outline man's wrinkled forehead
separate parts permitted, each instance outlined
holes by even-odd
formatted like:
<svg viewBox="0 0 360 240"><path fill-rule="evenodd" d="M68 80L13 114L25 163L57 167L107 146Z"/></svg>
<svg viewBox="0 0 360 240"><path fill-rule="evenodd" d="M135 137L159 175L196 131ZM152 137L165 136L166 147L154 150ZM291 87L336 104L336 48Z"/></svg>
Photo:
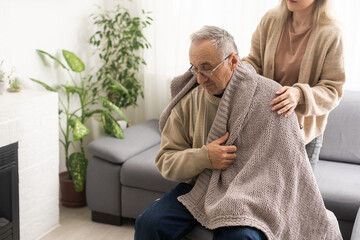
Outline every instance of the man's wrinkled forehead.
<svg viewBox="0 0 360 240"><path fill-rule="evenodd" d="M196 65L198 66L211 65L218 61L219 56L218 52L213 43L211 40L204 40L202 41L197 41L192 43L189 50L189 55L190 63L195 66Z"/></svg>

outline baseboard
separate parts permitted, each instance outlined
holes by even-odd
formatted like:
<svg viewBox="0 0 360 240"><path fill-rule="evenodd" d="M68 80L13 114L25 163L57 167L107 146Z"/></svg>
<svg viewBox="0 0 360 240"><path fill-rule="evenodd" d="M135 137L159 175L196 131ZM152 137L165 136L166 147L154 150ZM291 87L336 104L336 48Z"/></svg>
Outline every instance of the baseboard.
<svg viewBox="0 0 360 240"><path fill-rule="evenodd" d="M97 222L103 223L120 226L122 225L122 218L123 217L110 214L93 211L91 213L92 217L92 221Z"/></svg>

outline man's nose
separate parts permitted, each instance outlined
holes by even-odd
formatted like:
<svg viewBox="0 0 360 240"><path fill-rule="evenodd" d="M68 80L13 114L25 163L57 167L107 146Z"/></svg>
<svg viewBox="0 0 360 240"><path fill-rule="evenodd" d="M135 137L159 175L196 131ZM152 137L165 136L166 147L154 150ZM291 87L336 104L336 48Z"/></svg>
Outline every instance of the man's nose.
<svg viewBox="0 0 360 240"><path fill-rule="evenodd" d="M208 78L199 73L197 76L197 81L199 85L200 83L200 85L206 81L208 80Z"/></svg>

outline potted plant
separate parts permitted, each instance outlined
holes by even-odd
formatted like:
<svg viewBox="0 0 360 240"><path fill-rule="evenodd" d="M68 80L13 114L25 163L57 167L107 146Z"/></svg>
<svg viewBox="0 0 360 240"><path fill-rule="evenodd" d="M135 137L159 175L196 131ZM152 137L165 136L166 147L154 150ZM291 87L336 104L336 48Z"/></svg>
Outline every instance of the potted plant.
<svg viewBox="0 0 360 240"><path fill-rule="evenodd" d="M5 91L6 86L5 85L5 73L2 69L3 60L0 65L0 94L3 94Z"/></svg>
<svg viewBox="0 0 360 240"><path fill-rule="evenodd" d="M16 71L15 67L12 67L10 72L7 77L8 78L8 82L9 86L7 90L9 91L7 92L20 92L21 90L22 77Z"/></svg>
<svg viewBox="0 0 360 240"><path fill-rule="evenodd" d="M117 5L113 11L106 11L97 15L93 14L93 18L94 24L98 27L98 31L90 37L90 44L95 46L99 57L102 62L102 66L98 70L96 75L98 80L102 83L102 88L106 90L107 97L110 101L120 108L126 108L130 106L137 106L137 101L139 94L143 99L142 85L137 75L141 64L147 65L145 61L140 55L140 50L149 48L151 46L143 34L143 29L150 25L153 20L149 15L149 12L142 11L143 19L136 17L132 17L127 9Z"/></svg>
<svg viewBox="0 0 360 240"><path fill-rule="evenodd" d="M89 134L89 130L85 124L88 119L95 115L100 115L106 133L110 134L117 138L124 138L122 130L114 117L117 114L123 119L128 122L127 118L119 108L113 104L105 97L101 96L99 82L93 79L91 75L84 77L81 73L85 71L85 66L81 59L71 52L66 50L62 50L62 54L66 62L67 67L62 61L50 54L42 50L36 50L40 55L48 57L58 63L62 68L68 72L69 79L65 82L53 87L41 81L31 78L30 79L44 87L47 91L59 92L59 119L66 119L63 126L59 120L61 134L62 133L63 139L59 139L64 148L67 172L60 174L60 186L62 193L62 204L69 207L82 206L86 205L84 186L85 188L86 170L88 161L85 156L83 138ZM73 97L77 98L80 106L76 107L73 106L74 101ZM72 184L70 190L65 184L69 182ZM73 194L74 199L66 194ZM78 77L73 77L74 73Z"/></svg>
<svg viewBox="0 0 360 240"><path fill-rule="evenodd" d="M9 86L8 91L11 92L17 92L21 91L20 82L19 78L17 77L13 77L15 78L10 78L9 81Z"/></svg>

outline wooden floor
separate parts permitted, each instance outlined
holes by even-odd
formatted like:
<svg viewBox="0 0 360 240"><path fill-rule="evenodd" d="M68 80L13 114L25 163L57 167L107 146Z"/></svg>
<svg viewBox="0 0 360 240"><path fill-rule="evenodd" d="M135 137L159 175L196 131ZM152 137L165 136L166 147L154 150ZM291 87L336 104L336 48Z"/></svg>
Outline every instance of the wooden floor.
<svg viewBox="0 0 360 240"><path fill-rule="evenodd" d="M134 221L130 220L125 220L123 226L116 226L105 224L97 223L91 221L91 211L87 207L79 208L67 208L60 206L60 226L52 231L48 234L41 238L41 240L109 240L134 240Z"/></svg>

